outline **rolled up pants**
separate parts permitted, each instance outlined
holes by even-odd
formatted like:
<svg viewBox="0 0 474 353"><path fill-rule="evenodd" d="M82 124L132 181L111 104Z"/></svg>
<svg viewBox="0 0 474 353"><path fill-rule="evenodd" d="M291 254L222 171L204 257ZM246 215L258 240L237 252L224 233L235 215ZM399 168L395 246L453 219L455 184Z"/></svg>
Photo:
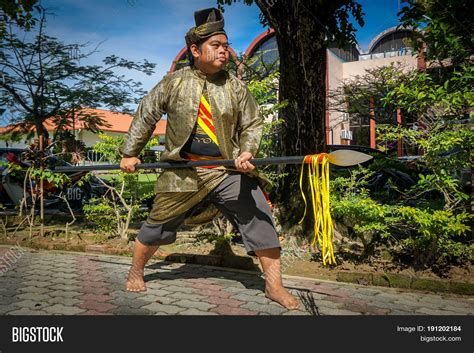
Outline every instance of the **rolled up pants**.
<svg viewBox="0 0 474 353"><path fill-rule="evenodd" d="M256 180L242 173L232 173L224 179L224 181L209 193L203 201L209 201L215 205L219 210L234 226L238 230L242 237L244 245L248 254L254 256L256 250L276 248L280 248L280 244L272 217L272 213L264 195ZM138 240L145 245L164 245L173 243L176 239L176 232L179 227L198 205L187 212L163 224L153 224L146 222L142 226L138 235ZM155 207L159 207L159 198L158 203Z"/></svg>

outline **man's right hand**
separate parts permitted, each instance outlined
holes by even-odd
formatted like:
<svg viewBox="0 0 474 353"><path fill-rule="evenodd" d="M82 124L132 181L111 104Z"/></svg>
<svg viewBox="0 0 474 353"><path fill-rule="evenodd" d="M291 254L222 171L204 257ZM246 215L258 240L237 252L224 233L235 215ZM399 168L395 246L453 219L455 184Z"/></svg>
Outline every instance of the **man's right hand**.
<svg viewBox="0 0 474 353"><path fill-rule="evenodd" d="M136 168L136 165L140 164L142 162L136 157L123 157L120 162L120 169L124 172L128 173L132 173L135 172Z"/></svg>

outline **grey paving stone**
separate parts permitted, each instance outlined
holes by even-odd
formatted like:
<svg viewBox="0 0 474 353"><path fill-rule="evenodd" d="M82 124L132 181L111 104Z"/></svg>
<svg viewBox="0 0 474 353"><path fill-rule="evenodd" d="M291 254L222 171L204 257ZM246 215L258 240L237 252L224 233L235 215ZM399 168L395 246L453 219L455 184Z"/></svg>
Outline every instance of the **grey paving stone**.
<svg viewBox="0 0 474 353"><path fill-rule="evenodd" d="M14 296L2 297L4 296L0 297L0 305L9 305L11 304L19 301L17 297L16 299L16 296Z"/></svg>
<svg viewBox="0 0 474 353"><path fill-rule="evenodd" d="M44 282L48 282L53 278L49 276L32 275L28 275L30 276L25 276L24 279L26 281L33 281Z"/></svg>
<svg viewBox="0 0 474 353"><path fill-rule="evenodd" d="M175 298L174 298L171 296L162 296L164 297L159 297L155 302L167 305L167 304L171 304L176 302L181 299Z"/></svg>
<svg viewBox="0 0 474 353"><path fill-rule="evenodd" d="M398 310L394 309L390 311L389 315L397 315L399 316L404 315L402 316L411 315L422 315L424 314L417 313L413 311Z"/></svg>
<svg viewBox="0 0 474 353"><path fill-rule="evenodd" d="M9 305L0 304L0 315L3 315L10 311L12 311L12 308L17 309L17 307Z"/></svg>
<svg viewBox="0 0 474 353"><path fill-rule="evenodd" d="M283 313L282 315L287 316L307 316L312 315L309 312L300 310L291 310Z"/></svg>
<svg viewBox="0 0 474 353"><path fill-rule="evenodd" d="M49 288L52 290L65 291L76 291L80 289L81 289L81 287L77 285L65 284L57 283L59 284L54 284L48 287Z"/></svg>
<svg viewBox="0 0 474 353"><path fill-rule="evenodd" d="M245 290L241 292L241 293L252 296L257 295L263 296L266 294L260 289L250 289L246 288Z"/></svg>
<svg viewBox="0 0 474 353"><path fill-rule="evenodd" d="M50 305L57 304L62 304L68 306L73 306L78 304L82 301L81 300L73 298L59 297L54 297L45 300L46 302L52 304Z"/></svg>
<svg viewBox="0 0 474 353"><path fill-rule="evenodd" d="M135 308L126 306L122 306L110 312L114 314L115 315L150 315L154 314L154 313L148 310L140 308Z"/></svg>
<svg viewBox="0 0 474 353"><path fill-rule="evenodd" d="M125 306L133 308L139 308L149 304L152 301L146 301L142 299L143 297L139 298L141 299L137 299L117 298L113 299L107 302L116 305L120 307L121 306Z"/></svg>
<svg viewBox="0 0 474 353"><path fill-rule="evenodd" d="M370 305L373 306L384 309L397 310L408 311L412 311L416 310L419 306L412 305L414 306L403 305L399 303L387 302L371 302Z"/></svg>
<svg viewBox="0 0 474 353"><path fill-rule="evenodd" d="M252 302L250 302L240 306L240 308L243 308L248 309L253 311L266 313L272 315L279 315L283 313L288 311L288 310L279 305L267 304L269 305L263 305L258 303Z"/></svg>
<svg viewBox="0 0 474 353"><path fill-rule="evenodd" d="M180 293L174 293L170 295L170 296L177 299L181 299L195 301L202 301L202 300L207 298L207 296L200 295L198 294Z"/></svg>
<svg viewBox="0 0 474 353"><path fill-rule="evenodd" d="M19 288L19 292L22 293L31 293L42 294L51 292L54 291L47 287L46 287L27 286Z"/></svg>
<svg viewBox="0 0 474 353"><path fill-rule="evenodd" d="M25 276L26 275L31 276L50 277L52 273L52 271L50 270L44 270L36 268L30 268L24 271Z"/></svg>
<svg viewBox="0 0 474 353"><path fill-rule="evenodd" d="M169 286L163 288L166 290L172 292L192 293L194 293L197 291L193 288L189 287L169 285Z"/></svg>
<svg viewBox="0 0 474 353"><path fill-rule="evenodd" d="M117 298L126 298L133 299L142 297L148 294L146 293L148 292L132 292L122 289L120 290L116 290L109 293L110 296Z"/></svg>
<svg viewBox="0 0 474 353"><path fill-rule="evenodd" d="M153 280L156 281L159 283L169 286L188 287L193 283L182 280L177 279L169 280L163 280L159 279L157 280Z"/></svg>
<svg viewBox="0 0 474 353"><path fill-rule="evenodd" d="M204 311L208 310L215 307L217 305L204 302L194 301L193 301L185 299L183 300L179 300L172 304L178 306L185 308L193 308Z"/></svg>
<svg viewBox="0 0 474 353"><path fill-rule="evenodd" d="M23 300L10 304L15 307L33 309L31 310L38 309L42 309L46 307L50 306L50 304L45 302L40 302L32 300Z"/></svg>
<svg viewBox="0 0 474 353"><path fill-rule="evenodd" d="M449 305L445 305L441 308L439 309L453 312L460 314L468 315L472 315L474 314L474 310L473 308L469 308L457 306Z"/></svg>
<svg viewBox="0 0 474 353"><path fill-rule="evenodd" d="M225 287L224 290L228 292L237 293L241 293L246 291L247 290L243 285L240 287L235 286L229 287Z"/></svg>
<svg viewBox="0 0 474 353"><path fill-rule="evenodd" d="M165 297L166 295L166 294L162 295L158 295L151 293L146 294L146 295L139 298L141 300L148 303L151 302L156 302L160 300L160 299ZM166 293L168 294L170 293Z"/></svg>
<svg viewBox="0 0 474 353"><path fill-rule="evenodd" d="M39 310L34 310L27 308L21 308L19 309L10 311L5 315L26 315L30 316L37 315L49 315L49 313L45 311Z"/></svg>
<svg viewBox="0 0 474 353"><path fill-rule="evenodd" d="M77 267L76 269L75 266L66 267L56 268L56 272L63 273L75 273L77 271Z"/></svg>
<svg viewBox="0 0 474 353"><path fill-rule="evenodd" d="M414 310L418 313L429 315L453 315L460 314L455 312L438 309L429 308L425 307L421 307Z"/></svg>
<svg viewBox="0 0 474 353"><path fill-rule="evenodd" d="M361 313L357 312L350 311L342 309L329 308L325 307L320 307L319 310L319 314L322 315L361 315Z"/></svg>
<svg viewBox="0 0 474 353"><path fill-rule="evenodd" d="M33 280L23 281L22 284L24 286L29 286L42 287L46 287L52 285L53 285L53 283L48 281L41 281Z"/></svg>
<svg viewBox="0 0 474 353"><path fill-rule="evenodd" d="M226 286L234 286L236 282L232 279L228 279L220 278L211 277L210 279L214 282L219 285Z"/></svg>
<svg viewBox="0 0 474 353"><path fill-rule="evenodd" d="M47 295L35 293L26 293L15 296L20 300L31 300L40 302L45 301L49 299L51 299L51 297Z"/></svg>
<svg viewBox="0 0 474 353"><path fill-rule="evenodd" d="M354 291L353 295L356 295L367 296L369 297L378 294L379 292L378 290L366 288L358 288Z"/></svg>
<svg viewBox="0 0 474 353"><path fill-rule="evenodd" d="M422 304L420 302L412 300L408 300L404 298L401 298L394 301L393 302L394 304L398 304L401 306L409 306L407 307L416 306L422 306ZM428 304L429 306L433 306L435 304L429 303Z"/></svg>
<svg viewBox="0 0 474 353"><path fill-rule="evenodd" d="M331 308L339 309L344 307L344 303L340 303L331 301L327 298L326 299L318 300L315 301L315 303L319 308L319 306Z"/></svg>
<svg viewBox="0 0 474 353"><path fill-rule="evenodd" d="M290 290L288 291L297 297L300 298L301 296L305 297L309 297L316 301L319 300L328 300L328 295L318 293L309 291L295 290Z"/></svg>
<svg viewBox="0 0 474 353"><path fill-rule="evenodd" d="M71 298L76 297L80 295L83 295L83 293L76 291L54 290L56 291L48 292L48 294L49 296L54 297L60 297Z"/></svg>
<svg viewBox="0 0 474 353"><path fill-rule="evenodd" d="M61 304L54 304L54 305L47 307L43 310L51 314L66 315L76 315L80 313L85 311L86 310L76 307L72 306L68 306Z"/></svg>
<svg viewBox="0 0 474 353"><path fill-rule="evenodd" d="M376 295L372 297L374 301L385 302L393 302L396 300L400 299L402 297L398 294L394 294L390 293L381 292Z"/></svg>
<svg viewBox="0 0 474 353"><path fill-rule="evenodd" d="M262 304L268 304L271 302L268 298L264 297L257 296L253 295L248 295L244 292L232 296L229 298L247 302L254 302Z"/></svg>
<svg viewBox="0 0 474 353"><path fill-rule="evenodd" d="M7 289L9 290L5 290L0 293L0 298L5 298L15 296L22 293L19 289ZM1 303L1 299L0 301Z"/></svg>
<svg viewBox="0 0 474 353"><path fill-rule="evenodd" d="M63 278L70 279L75 278L81 276L77 273L53 273L55 274L51 274L51 277L59 278Z"/></svg>
<svg viewBox="0 0 474 353"><path fill-rule="evenodd" d="M70 279L63 278L59 278L55 277L57 278L52 278L49 280L48 280L51 285L59 284L66 285L80 285L81 281L78 279L74 278Z"/></svg>
<svg viewBox="0 0 474 353"><path fill-rule="evenodd" d="M176 314L185 310L187 309L185 308L174 305L170 305L155 303L151 303L147 305L142 307L142 309L145 309L155 313L160 312L167 314Z"/></svg>
<svg viewBox="0 0 474 353"><path fill-rule="evenodd" d="M217 316L218 314L213 312L203 311L193 308L189 308L191 309L187 309L179 313L179 315L193 315L191 316L200 315L208 315Z"/></svg>
<svg viewBox="0 0 474 353"><path fill-rule="evenodd" d="M147 293L146 291L147 295L161 296L165 296L168 295L172 293L171 291L163 290L165 289L160 289L148 288Z"/></svg>

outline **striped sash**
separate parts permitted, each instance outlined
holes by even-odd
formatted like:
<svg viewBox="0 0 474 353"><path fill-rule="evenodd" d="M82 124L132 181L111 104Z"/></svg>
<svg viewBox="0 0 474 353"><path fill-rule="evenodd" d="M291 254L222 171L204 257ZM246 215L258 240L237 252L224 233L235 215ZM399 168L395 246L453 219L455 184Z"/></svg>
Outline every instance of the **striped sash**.
<svg viewBox="0 0 474 353"><path fill-rule="evenodd" d="M214 124L210 106L203 94L201 98L198 115L197 122L200 127L211 139L218 146L217 136L216 136Z"/></svg>

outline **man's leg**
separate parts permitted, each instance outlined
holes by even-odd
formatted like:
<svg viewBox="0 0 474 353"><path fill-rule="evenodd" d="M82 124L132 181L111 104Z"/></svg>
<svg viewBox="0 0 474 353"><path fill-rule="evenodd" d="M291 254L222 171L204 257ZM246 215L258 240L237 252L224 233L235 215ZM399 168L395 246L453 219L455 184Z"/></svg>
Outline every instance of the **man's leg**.
<svg viewBox="0 0 474 353"><path fill-rule="evenodd" d="M152 224L145 222L141 228L134 245L134 250L132 262L125 286L127 291L146 291L146 288L143 276L144 276L144 269L146 264L156 251L160 245L172 244L176 239L176 231L185 219L185 214L184 214L164 224Z"/></svg>
<svg viewBox="0 0 474 353"><path fill-rule="evenodd" d="M283 287L281 276L280 259L280 245L273 221L271 211L265 198L255 179L251 178L244 174L235 173L228 176L211 194L211 200L219 209L237 228L241 234L247 251L250 255L254 254L258 257L265 275L266 295L286 308L292 310L299 306L298 300Z"/></svg>
<svg viewBox="0 0 474 353"><path fill-rule="evenodd" d="M129 291L136 291L134 292L146 291L146 288L143 277L144 275L144 268L146 264L151 257L156 251L160 245L145 245L141 243L137 238L134 244L134 249L132 263L128 275L126 283L126 290Z"/></svg>
<svg viewBox="0 0 474 353"><path fill-rule="evenodd" d="M265 294L268 298L277 302L286 308L290 310L298 309L299 303L297 299L283 287L280 264L280 248L271 248L273 249L257 250L255 252L259 259L265 276Z"/></svg>

